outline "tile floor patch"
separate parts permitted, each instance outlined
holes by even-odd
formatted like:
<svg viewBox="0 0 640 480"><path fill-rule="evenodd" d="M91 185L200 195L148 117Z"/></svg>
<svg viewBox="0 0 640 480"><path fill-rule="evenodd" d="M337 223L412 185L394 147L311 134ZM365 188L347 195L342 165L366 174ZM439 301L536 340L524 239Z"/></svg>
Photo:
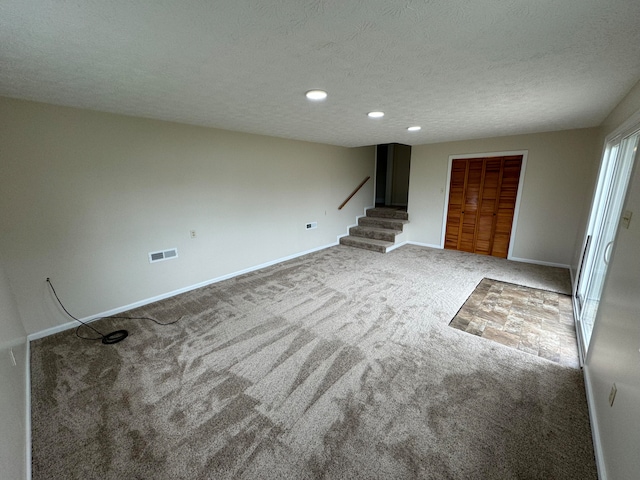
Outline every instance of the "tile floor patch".
<svg viewBox="0 0 640 480"><path fill-rule="evenodd" d="M485 278L480 283L450 323L452 327L502 344L570 367L579 368L578 350L573 315L571 296Z"/></svg>

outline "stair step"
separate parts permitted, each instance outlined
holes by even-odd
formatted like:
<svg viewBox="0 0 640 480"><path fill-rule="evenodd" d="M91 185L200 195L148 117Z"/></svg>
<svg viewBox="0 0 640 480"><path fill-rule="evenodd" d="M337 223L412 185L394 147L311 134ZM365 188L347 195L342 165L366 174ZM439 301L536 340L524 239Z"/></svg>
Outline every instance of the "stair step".
<svg viewBox="0 0 640 480"><path fill-rule="evenodd" d="M358 222L359 226L373 227L390 229L392 230L403 231L404 224L408 223L408 220L397 219L393 218L373 217L361 217Z"/></svg>
<svg viewBox="0 0 640 480"><path fill-rule="evenodd" d="M404 220L408 220L408 213L405 211L392 208L379 207L377 208L372 208L367 210L366 213L367 217L386 218L391 218Z"/></svg>
<svg viewBox="0 0 640 480"><path fill-rule="evenodd" d="M354 226L349 229L349 234L352 236L381 240L392 242L395 242L395 238L397 234L403 233L399 230L394 230L385 228L362 226Z"/></svg>
<svg viewBox="0 0 640 480"><path fill-rule="evenodd" d="M353 236L349 235L350 236L340 237L340 244L348 246L360 248L369 250L381 253L386 253L388 248L392 246L395 243L387 241Z"/></svg>

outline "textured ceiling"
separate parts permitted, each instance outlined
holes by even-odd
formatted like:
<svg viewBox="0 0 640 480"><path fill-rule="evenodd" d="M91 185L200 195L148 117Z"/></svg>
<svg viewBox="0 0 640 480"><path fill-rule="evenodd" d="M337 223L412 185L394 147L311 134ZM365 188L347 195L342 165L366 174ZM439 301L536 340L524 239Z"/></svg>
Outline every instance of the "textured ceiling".
<svg viewBox="0 0 640 480"><path fill-rule="evenodd" d="M396 142L415 144L597 126L640 78L640 1L636 0L207 0L156 0L148 2L125 0L0 0L0 95L226 129L347 146ZM324 103L309 103L303 93L310 88L324 88L330 95ZM382 109L387 115L378 121L367 118L366 112ZM405 130L413 124L423 128L415 134Z"/></svg>

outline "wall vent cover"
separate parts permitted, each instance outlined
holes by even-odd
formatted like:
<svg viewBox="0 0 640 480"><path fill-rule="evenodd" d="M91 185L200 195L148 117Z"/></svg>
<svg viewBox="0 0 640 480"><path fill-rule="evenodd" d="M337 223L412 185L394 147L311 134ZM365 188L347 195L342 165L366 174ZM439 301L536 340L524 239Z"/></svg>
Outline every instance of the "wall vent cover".
<svg viewBox="0 0 640 480"><path fill-rule="evenodd" d="M148 257L149 255L149 262L152 263L167 260L178 257L177 248L168 249L168 250L153 252L149 252Z"/></svg>

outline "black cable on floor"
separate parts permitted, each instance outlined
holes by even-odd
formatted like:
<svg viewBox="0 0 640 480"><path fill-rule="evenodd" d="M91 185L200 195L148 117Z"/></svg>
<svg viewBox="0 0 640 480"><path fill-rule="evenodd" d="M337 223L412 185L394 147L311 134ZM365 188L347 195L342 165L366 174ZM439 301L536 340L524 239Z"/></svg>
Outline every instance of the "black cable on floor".
<svg viewBox="0 0 640 480"><path fill-rule="evenodd" d="M101 333L101 332L89 324L84 322L73 315L66 309L59 297L49 277L46 280L60 306L67 315L81 324L76 329L75 333L77 337L86 340L103 340L108 336ZM166 326L174 324L180 321L184 316L177 319L171 322L163 323L151 317L137 317L115 316L101 317L100 319L115 319L138 320L149 320L161 326ZM79 334L79 330L82 326L86 326L101 336L99 337L86 337Z"/></svg>

